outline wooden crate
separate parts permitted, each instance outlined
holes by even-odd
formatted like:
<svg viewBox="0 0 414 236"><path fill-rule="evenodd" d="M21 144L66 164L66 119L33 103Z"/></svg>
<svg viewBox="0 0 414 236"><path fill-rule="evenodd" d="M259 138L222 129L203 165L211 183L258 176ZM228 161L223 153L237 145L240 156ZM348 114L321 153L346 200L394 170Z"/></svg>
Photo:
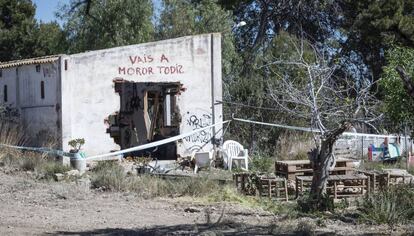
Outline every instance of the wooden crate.
<svg viewBox="0 0 414 236"><path fill-rule="evenodd" d="M246 195L254 195L262 197L267 197L271 199L288 201L288 195L287 182L285 178L277 177L275 176L271 177L255 173L236 173L232 175L236 187L238 191Z"/></svg>
<svg viewBox="0 0 414 236"><path fill-rule="evenodd" d="M391 186L406 184L407 184L413 187L414 183L411 176L409 175L400 174L384 173L383 171L375 170L358 170L359 173L366 175L369 179L369 183L370 183L368 191L371 192L375 192L381 189L383 189L387 188Z"/></svg>
<svg viewBox="0 0 414 236"><path fill-rule="evenodd" d="M313 172L312 166L310 160L292 160L288 161L275 161L275 169L276 175L286 178L289 180L295 180L296 176L312 176ZM332 175L349 175L353 173L354 167L353 160L349 159L339 158L336 160L336 164L334 170L329 172Z"/></svg>
<svg viewBox="0 0 414 236"><path fill-rule="evenodd" d="M233 180L238 191L242 192L242 193L250 195L255 194L250 191L249 185L251 184L251 180L254 175L255 174L249 173L236 173L234 174L233 175Z"/></svg>
<svg viewBox="0 0 414 236"><path fill-rule="evenodd" d="M287 180L284 178L276 177L272 178L264 177L260 179L260 183L258 187L258 193L260 197L267 197L270 199L281 200L288 201L288 195Z"/></svg>
<svg viewBox="0 0 414 236"><path fill-rule="evenodd" d="M408 185L412 186L413 184L413 180L411 175L400 174L384 173L382 176L381 187L387 187L387 188L391 186L408 184Z"/></svg>
<svg viewBox="0 0 414 236"><path fill-rule="evenodd" d="M368 177L369 184L368 187L368 192L375 192L380 189L383 184L383 178L382 175L384 174L378 171L370 170L359 170L357 171L359 174L363 174Z"/></svg>
<svg viewBox="0 0 414 236"><path fill-rule="evenodd" d="M341 198L362 196L364 194L368 192L369 180L367 176L360 174L355 175L337 175L329 176L327 186L327 193L335 199ZM309 190L312 180L312 176L296 176L296 198L304 192Z"/></svg>
<svg viewBox="0 0 414 236"><path fill-rule="evenodd" d="M294 180L296 176L311 176L313 172L313 170L311 164L309 160L291 160L289 161L276 161L275 163L275 167L276 175L279 176L286 178L290 180Z"/></svg>

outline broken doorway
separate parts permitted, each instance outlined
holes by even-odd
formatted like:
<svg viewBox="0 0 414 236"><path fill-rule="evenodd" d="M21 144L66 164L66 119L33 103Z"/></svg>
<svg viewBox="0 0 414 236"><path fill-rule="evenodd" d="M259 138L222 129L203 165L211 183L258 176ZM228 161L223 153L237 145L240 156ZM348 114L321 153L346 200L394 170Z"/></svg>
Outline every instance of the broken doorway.
<svg viewBox="0 0 414 236"><path fill-rule="evenodd" d="M181 120L179 110L176 104L176 98L181 90L181 83L155 83L145 82L147 83L126 81L121 79L114 80L115 86L115 91L120 95L120 110L109 116L107 120L109 127L107 131L117 144L123 149L132 147L156 141L177 135L179 134L179 127ZM159 160L175 160L177 157L177 151L176 143L174 142L152 148L127 154L126 156L147 156L155 158Z"/></svg>

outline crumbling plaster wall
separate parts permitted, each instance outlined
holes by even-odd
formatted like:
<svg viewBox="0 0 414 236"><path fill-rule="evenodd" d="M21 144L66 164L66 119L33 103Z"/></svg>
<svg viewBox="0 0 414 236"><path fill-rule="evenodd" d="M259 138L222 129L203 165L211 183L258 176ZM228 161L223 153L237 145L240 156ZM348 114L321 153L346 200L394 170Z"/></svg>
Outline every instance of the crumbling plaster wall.
<svg viewBox="0 0 414 236"><path fill-rule="evenodd" d="M69 150L67 143L72 138L85 138L86 143L84 149L88 156L120 149L106 131L107 126L104 122L105 118L112 113L119 110L119 95L115 93L113 86L113 79L117 78L137 82L180 82L185 89L177 98L177 103L181 116L180 134L212 124L212 102L221 100L221 39L220 34L205 34L162 41L88 52L62 57L61 63L62 71L62 131L64 150ZM178 143L178 155L188 155L193 150L197 149L210 150L212 146L209 142L212 136L212 131L208 130L202 133L191 136ZM221 105L217 105L215 109L215 122L222 121L222 112ZM212 93L212 79L214 79L214 92ZM213 94L216 99L211 99ZM220 130L221 126L215 129Z"/></svg>

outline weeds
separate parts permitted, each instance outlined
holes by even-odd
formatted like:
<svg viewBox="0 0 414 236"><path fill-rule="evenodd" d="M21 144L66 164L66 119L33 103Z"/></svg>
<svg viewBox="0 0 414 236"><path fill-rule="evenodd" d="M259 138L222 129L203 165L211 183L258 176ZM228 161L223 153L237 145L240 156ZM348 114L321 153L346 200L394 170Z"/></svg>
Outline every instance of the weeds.
<svg viewBox="0 0 414 236"><path fill-rule="evenodd" d="M64 173L70 170L71 170L71 168L67 166L65 166L57 162L53 161L44 161L39 167L38 173L39 172L44 176L42 177L46 179L50 179L54 178L54 175L58 173Z"/></svg>
<svg viewBox="0 0 414 236"><path fill-rule="evenodd" d="M273 172L274 168L274 159L270 157L262 155L253 155L251 159L251 163L250 165L251 171L255 171L260 172L269 173Z"/></svg>
<svg viewBox="0 0 414 236"><path fill-rule="evenodd" d="M91 181L92 187L113 191L125 191L134 192L145 198L163 196L170 196L174 197L179 196L185 196L198 197L207 195L221 190L224 188L218 182L218 181L206 178L186 178L170 180L168 179L164 179L154 176L143 175L139 176L127 176L123 168L115 162L101 162L94 168Z"/></svg>
<svg viewBox="0 0 414 236"><path fill-rule="evenodd" d="M360 210L362 214L362 220L375 224L380 224L385 223L392 227L398 224L402 224L414 219L414 209L412 205L414 201L414 190L406 187L394 187L387 190L381 191L377 193L367 195L363 198L362 202L358 203Z"/></svg>
<svg viewBox="0 0 414 236"><path fill-rule="evenodd" d="M315 231L316 229L316 225L308 221L301 220L303 221L298 222L297 228L295 233L296 235L305 236L311 236L316 235Z"/></svg>
<svg viewBox="0 0 414 236"><path fill-rule="evenodd" d="M93 173L91 181L92 187L96 188L100 188L105 190L120 191L127 189L126 174L123 169L118 163L114 162L109 162L103 161L98 163L98 165L93 169Z"/></svg>
<svg viewBox="0 0 414 236"><path fill-rule="evenodd" d="M42 156L32 153L26 153L24 157L23 156L17 159L18 166L21 170L28 171L33 171L41 169L46 162L46 161Z"/></svg>

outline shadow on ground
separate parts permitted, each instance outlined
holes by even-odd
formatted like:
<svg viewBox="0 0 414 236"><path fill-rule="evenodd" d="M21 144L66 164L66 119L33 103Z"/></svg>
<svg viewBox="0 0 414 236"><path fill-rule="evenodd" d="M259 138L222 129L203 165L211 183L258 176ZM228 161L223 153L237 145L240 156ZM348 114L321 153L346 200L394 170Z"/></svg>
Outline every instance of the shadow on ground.
<svg viewBox="0 0 414 236"><path fill-rule="evenodd" d="M298 232L292 233L282 233L269 226L252 226L244 224L228 223L221 223L217 224L207 224L199 225L189 224L169 226L157 226L149 228L126 229L114 228L99 229L86 231L59 231L48 234L49 235L78 235L82 236L91 235L105 235L109 236L132 235L148 236L175 235L199 235L208 236L231 235L242 235L240 236L249 235L298 235Z"/></svg>

